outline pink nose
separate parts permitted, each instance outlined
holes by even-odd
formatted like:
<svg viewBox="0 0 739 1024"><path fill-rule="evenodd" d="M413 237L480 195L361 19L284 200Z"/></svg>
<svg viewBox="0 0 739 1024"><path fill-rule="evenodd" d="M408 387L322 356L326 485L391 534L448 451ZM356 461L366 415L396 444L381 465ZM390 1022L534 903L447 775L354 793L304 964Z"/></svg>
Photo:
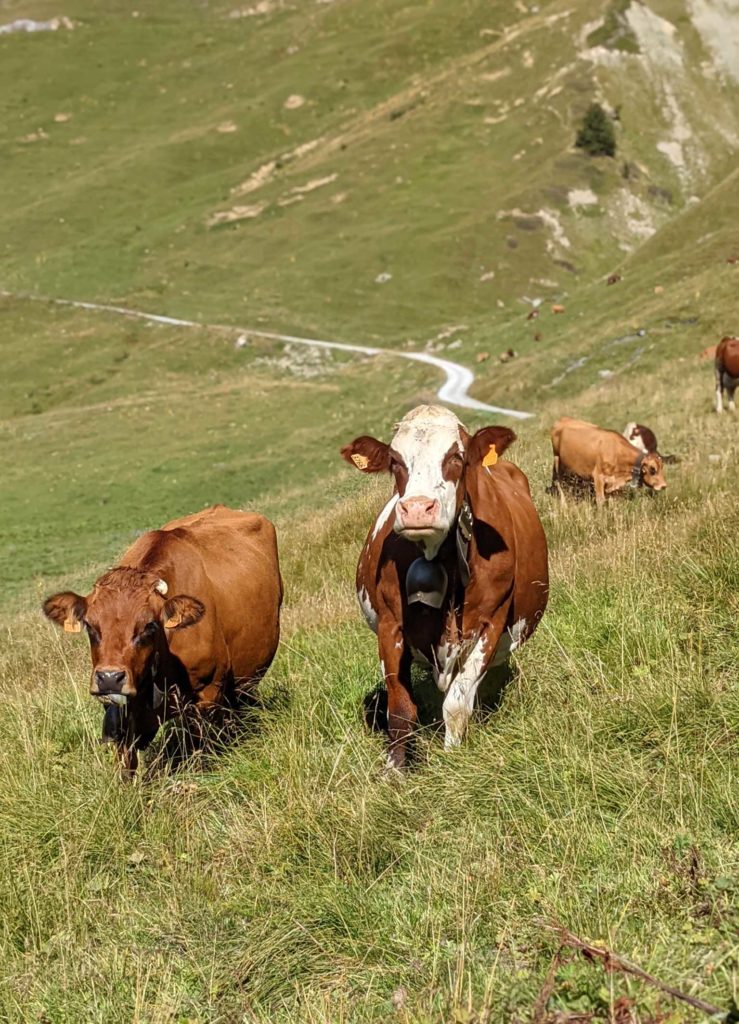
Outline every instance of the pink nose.
<svg viewBox="0 0 739 1024"><path fill-rule="evenodd" d="M399 517L401 526L405 529L421 529L435 526L438 520L440 509L439 501L423 496L415 496L398 502Z"/></svg>

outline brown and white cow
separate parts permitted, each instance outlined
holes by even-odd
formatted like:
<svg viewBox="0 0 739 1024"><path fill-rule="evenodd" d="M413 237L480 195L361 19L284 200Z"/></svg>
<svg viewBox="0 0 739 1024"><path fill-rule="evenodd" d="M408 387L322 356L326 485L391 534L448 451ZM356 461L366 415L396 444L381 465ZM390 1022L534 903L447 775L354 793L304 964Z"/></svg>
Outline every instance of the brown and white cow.
<svg viewBox="0 0 739 1024"><path fill-rule="evenodd" d="M657 452L658 448L656 436L650 428L644 425L633 422L629 422L623 432L623 437L644 454L652 452Z"/></svg>
<svg viewBox="0 0 739 1024"><path fill-rule="evenodd" d="M725 336L716 348L715 359L716 399L716 413L723 413L723 391L727 392L729 412L735 410L734 394L739 382L739 338L731 336Z"/></svg>
<svg viewBox="0 0 739 1024"><path fill-rule="evenodd" d="M269 667L278 646L282 589L274 525L259 515L216 506L171 522L138 538L114 567L99 577L87 598L72 592L60 592L43 602L45 615L67 632L87 631L92 661L90 693L106 705L102 740L115 743L124 775L135 772L139 752L149 745L163 721L178 713L206 712L236 704Z"/></svg>
<svg viewBox="0 0 739 1024"><path fill-rule="evenodd" d="M551 435L554 458L552 488L562 485L570 475L593 483L597 505L602 505L606 495L612 494L629 485L636 487L644 486L654 491L661 491L666 487L661 456L655 452L643 453L616 431L604 429L585 421L562 416L552 427Z"/></svg>
<svg viewBox="0 0 739 1024"><path fill-rule="evenodd" d="M457 746L465 734L479 687L493 667L500 665L534 631L546 607L548 592L547 544L524 474L514 465L498 458L515 439L513 431L501 426L485 427L471 437L453 413L439 406L421 406L408 413L397 426L389 444L361 435L340 451L345 459L365 473L390 472L395 480L394 491L373 524L359 559L356 581L360 605L369 626L376 633L388 700L389 764L399 769L405 764L407 741L417 721L417 704L411 684L411 665L414 660L427 664L443 697L446 748Z"/></svg>

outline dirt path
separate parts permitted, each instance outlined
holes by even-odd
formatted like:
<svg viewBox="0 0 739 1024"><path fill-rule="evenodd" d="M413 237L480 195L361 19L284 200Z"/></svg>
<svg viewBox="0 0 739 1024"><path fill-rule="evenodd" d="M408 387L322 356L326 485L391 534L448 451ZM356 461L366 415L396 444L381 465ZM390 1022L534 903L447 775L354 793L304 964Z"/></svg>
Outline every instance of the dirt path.
<svg viewBox="0 0 739 1024"><path fill-rule="evenodd" d="M300 337L232 325L210 324L141 311L120 306L75 300L27 295L18 295L0 290L0 296L15 299L28 299L76 308L114 314L172 326L216 330L236 334L246 334L281 342L319 348L340 350L374 356L390 356L423 363L436 367L444 373L445 381L436 393L440 400L459 407L495 413L518 419L527 419L533 417L531 413L484 403L470 396L468 392L475 379L474 373L467 367L426 353L410 352Z"/></svg>

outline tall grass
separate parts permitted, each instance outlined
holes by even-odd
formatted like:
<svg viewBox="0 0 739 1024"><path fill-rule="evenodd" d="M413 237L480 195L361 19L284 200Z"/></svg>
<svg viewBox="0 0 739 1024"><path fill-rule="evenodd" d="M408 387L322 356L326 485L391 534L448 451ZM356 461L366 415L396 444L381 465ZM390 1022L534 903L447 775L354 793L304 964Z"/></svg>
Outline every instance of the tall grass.
<svg viewBox="0 0 739 1024"><path fill-rule="evenodd" d="M664 979L725 1007L737 993L737 801L739 523L732 470L707 463L712 495L708 499L699 474L686 474L671 499L614 502L600 517L591 506L540 502L552 545L552 604L536 636L519 654L515 679L496 715L475 725L465 746L449 756L431 733L420 736L418 765L401 784L382 778L382 739L362 729L362 699L379 678L373 639L355 614L351 581L356 553L378 492L342 507L327 521L293 526L285 539L288 600L285 643L262 689L262 702L231 745L174 769L155 748L146 774L132 787L118 784L107 748L98 745L99 711L86 696L87 651L28 615L7 626L0 717L0 904L2 911L0 1017L12 1021L439 1021L526 1020L547 971L554 943L540 921L555 918L582 935L607 942ZM559 966L551 1005L608 1019L618 997L628 993L644 1021L661 1005L654 992L577 959ZM545 480L545 459L524 441L521 452L538 494ZM673 1020L695 1019L681 1009Z"/></svg>

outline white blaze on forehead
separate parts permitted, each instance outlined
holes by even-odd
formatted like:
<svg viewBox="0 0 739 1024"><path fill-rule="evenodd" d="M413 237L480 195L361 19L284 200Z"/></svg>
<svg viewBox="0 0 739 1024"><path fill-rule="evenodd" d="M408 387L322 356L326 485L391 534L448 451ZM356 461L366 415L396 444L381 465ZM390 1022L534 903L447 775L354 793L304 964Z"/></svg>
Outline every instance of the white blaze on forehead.
<svg viewBox="0 0 739 1024"><path fill-rule="evenodd" d="M460 455L464 453L460 432L462 425L454 413L440 406L420 406L407 414L398 424L390 446L401 456L408 470L408 481L404 497L423 496L440 499L443 507L450 494L454 495L455 485L443 479L442 470L443 458L455 446Z"/></svg>

